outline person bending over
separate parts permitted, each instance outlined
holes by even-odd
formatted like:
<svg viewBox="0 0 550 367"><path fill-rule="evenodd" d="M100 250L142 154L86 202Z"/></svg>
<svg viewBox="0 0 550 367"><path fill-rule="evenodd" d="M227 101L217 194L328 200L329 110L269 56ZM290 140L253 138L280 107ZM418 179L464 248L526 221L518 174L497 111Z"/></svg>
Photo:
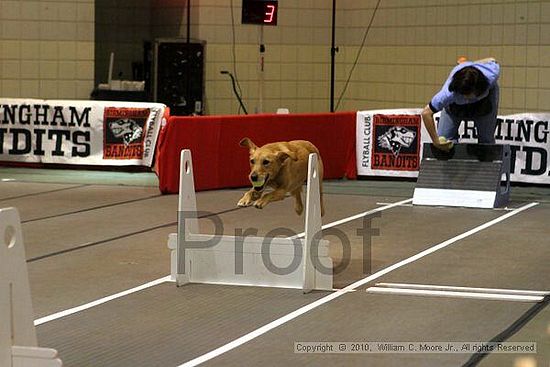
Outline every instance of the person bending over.
<svg viewBox="0 0 550 367"><path fill-rule="evenodd" d="M474 121L478 137L478 143L495 143L494 135L496 128L499 93L498 79L500 74L500 67L494 58L487 58L476 61L463 61L453 68L442 88L423 109L422 116L425 126L435 146L443 150L448 150L452 148L453 143L458 142L459 137L458 130L462 121ZM440 118L436 131L433 115L441 110Z"/></svg>

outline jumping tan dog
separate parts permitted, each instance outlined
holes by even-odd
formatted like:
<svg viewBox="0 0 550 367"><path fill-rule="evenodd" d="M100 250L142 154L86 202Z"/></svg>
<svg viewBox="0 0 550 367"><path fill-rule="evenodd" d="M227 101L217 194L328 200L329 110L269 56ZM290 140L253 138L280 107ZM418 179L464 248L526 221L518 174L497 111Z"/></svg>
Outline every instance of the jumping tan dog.
<svg viewBox="0 0 550 367"><path fill-rule="evenodd" d="M301 197L302 187L307 178L309 153L314 153L318 154L318 167L320 187L321 215L324 215L324 209L322 193L323 164L318 150L310 141L298 140L287 142L278 142L267 144L261 147L256 146L249 138L244 138L240 141L240 145L249 149L251 171L249 175L249 179L253 187L238 201L239 208L253 205L257 208L263 208L270 202L284 199L287 192L295 197L295 210L298 215L302 214L304 208ZM271 187L273 191L265 192L265 187Z"/></svg>

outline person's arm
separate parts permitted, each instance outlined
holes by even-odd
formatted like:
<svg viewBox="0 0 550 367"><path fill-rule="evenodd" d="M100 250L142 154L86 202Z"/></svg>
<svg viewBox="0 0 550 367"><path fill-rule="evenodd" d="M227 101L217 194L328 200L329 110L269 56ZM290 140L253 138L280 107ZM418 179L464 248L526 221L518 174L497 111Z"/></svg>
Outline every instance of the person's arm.
<svg viewBox="0 0 550 367"><path fill-rule="evenodd" d="M427 130L434 145L439 149L449 151L452 147L452 142L448 141L444 143L441 143L435 126L435 122L433 117L434 113L431 109L429 105L426 105L421 114L424 124Z"/></svg>

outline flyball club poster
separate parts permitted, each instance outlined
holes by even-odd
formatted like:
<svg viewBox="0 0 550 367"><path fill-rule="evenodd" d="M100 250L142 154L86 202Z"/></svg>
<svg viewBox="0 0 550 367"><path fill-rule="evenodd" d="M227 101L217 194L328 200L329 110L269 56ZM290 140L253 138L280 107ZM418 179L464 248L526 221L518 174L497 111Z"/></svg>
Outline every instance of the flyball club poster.
<svg viewBox="0 0 550 367"><path fill-rule="evenodd" d="M422 144L432 142L422 123L419 109L397 109L388 110L358 111L356 122L356 147L358 176L417 177L422 157ZM509 144L511 149L511 173L510 178L512 182L550 184L550 113L523 113L519 114L498 116L495 134L496 144ZM459 130L460 143L477 143L477 136L473 121L463 121ZM435 114L436 124L439 119L439 114Z"/></svg>
<svg viewBox="0 0 550 367"><path fill-rule="evenodd" d="M144 132L151 110L147 108L123 108L107 107L104 111L104 126L103 130L104 134L104 140L103 159L143 159L143 148Z"/></svg>
<svg viewBox="0 0 550 367"><path fill-rule="evenodd" d="M384 176L417 177L421 158L421 146L422 126L420 114L420 110L414 109L398 109L390 110L361 111L357 113L356 140L358 176Z"/></svg>
<svg viewBox="0 0 550 367"><path fill-rule="evenodd" d="M377 114L372 117L373 129L373 134L372 139L374 143L371 152L371 158L370 169L376 170L418 171L420 162L420 136L421 120L419 115L387 115Z"/></svg>
<svg viewBox="0 0 550 367"><path fill-rule="evenodd" d="M133 165L152 166L156 143L166 108L163 104L126 102L23 99L0 99L0 161L89 165Z"/></svg>

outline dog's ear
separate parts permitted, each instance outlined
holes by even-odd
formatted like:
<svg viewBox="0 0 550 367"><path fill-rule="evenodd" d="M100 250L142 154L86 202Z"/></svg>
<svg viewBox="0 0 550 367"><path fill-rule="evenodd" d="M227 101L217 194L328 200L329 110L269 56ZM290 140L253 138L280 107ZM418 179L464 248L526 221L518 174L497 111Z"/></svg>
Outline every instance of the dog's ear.
<svg viewBox="0 0 550 367"><path fill-rule="evenodd" d="M297 157L295 153L289 150L285 149L278 152L277 153L277 158L281 164L287 160L289 158L295 161L297 160Z"/></svg>
<svg viewBox="0 0 550 367"><path fill-rule="evenodd" d="M250 153L254 152L258 147L247 137L246 137L242 139L239 144L241 147L245 147L249 149Z"/></svg>

